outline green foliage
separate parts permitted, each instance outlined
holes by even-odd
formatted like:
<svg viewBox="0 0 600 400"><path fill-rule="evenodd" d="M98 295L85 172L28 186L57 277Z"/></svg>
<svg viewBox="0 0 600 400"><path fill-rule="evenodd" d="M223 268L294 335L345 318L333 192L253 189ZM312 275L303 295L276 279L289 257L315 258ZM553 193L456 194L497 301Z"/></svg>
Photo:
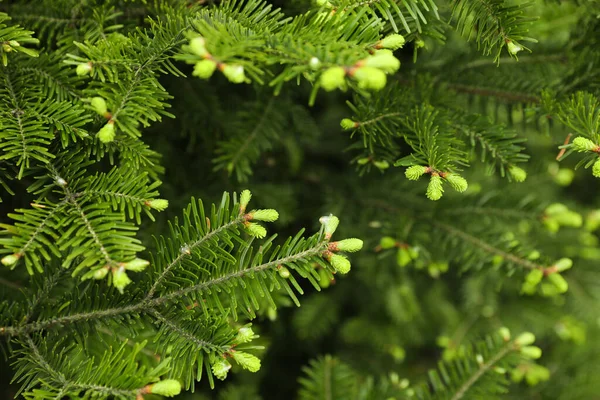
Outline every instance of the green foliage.
<svg viewBox="0 0 600 400"><path fill-rule="evenodd" d="M161 397L239 399L476 399L485 398L588 399L599 393L598 316L599 210L594 177L600 177L600 22L598 1L561 2L497 0L319 0L137 1L16 0L0 3L0 182L3 216L0 222L0 345L6 366L0 376L11 388L0 396L38 399L87 398L148 399ZM572 170L591 167L592 177Z"/></svg>

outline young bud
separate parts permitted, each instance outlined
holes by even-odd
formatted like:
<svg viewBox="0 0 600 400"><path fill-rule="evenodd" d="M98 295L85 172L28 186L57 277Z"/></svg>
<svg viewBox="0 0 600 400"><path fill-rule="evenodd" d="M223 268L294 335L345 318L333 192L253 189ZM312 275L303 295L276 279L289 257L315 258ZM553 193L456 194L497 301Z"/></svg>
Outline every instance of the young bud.
<svg viewBox="0 0 600 400"><path fill-rule="evenodd" d="M386 73L391 74L396 72L400 67L400 62L393 54L386 52L380 51L365 59L363 65L366 67L372 67L377 68L381 70Z"/></svg>
<svg viewBox="0 0 600 400"><path fill-rule="evenodd" d="M562 272L571 268L573 264L573 261L569 258L560 258L554 265L554 266L558 272Z"/></svg>
<svg viewBox="0 0 600 400"><path fill-rule="evenodd" d="M11 266L15 264L19 260L20 256L17 254L13 254L5 256L0 260L0 261L3 265L7 266Z"/></svg>
<svg viewBox="0 0 600 400"><path fill-rule="evenodd" d="M593 165L592 169L592 173L594 177L600 177L600 159L597 159Z"/></svg>
<svg viewBox="0 0 600 400"><path fill-rule="evenodd" d="M16 47L20 47L20 43L18 41L14 40L10 40L8 43L11 47L15 48Z"/></svg>
<svg viewBox="0 0 600 400"><path fill-rule="evenodd" d="M363 246L363 241L359 239L355 238L345 239L340 241L334 242L330 244L330 248L332 246L336 249L331 251L336 251L355 252L361 250Z"/></svg>
<svg viewBox="0 0 600 400"><path fill-rule="evenodd" d="M505 342L507 342L509 341L511 337L510 330L506 327L501 327L498 331L498 332L502 337Z"/></svg>
<svg viewBox="0 0 600 400"><path fill-rule="evenodd" d="M337 272L341 274L345 274L349 272L351 268L351 266L350 262L346 257L336 254L332 254L328 259L328 260L332 266Z"/></svg>
<svg viewBox="0 0 600 400"><path fill-rule="evenodd" d="M115 137L115 129L114 122L111 120L101 128L97 135L100 141L104 143L108 143L113 141Z"/></svg>
<svg viewBox="0 0 600 400"><path fill-rule="evenodd" d="M380 242L379 245L384 249L389 249L395 247L397 242L394 238L388 236L380 238Z"/></svg>
<svg viewBox="0 0 600 400"><path fill-rule="evenodd" d="M388 162L384 160L382 161L374 161L373 164L376 167L381 170L384 170L389 168L390 166Z"/></svg>
<svg viewBox="0 0 600 400"><path fill-rule="evenodd" d="M364 157L359 159L358 158L357 163L360 165L365 165L372 160L368 157Z"/></svg>
<svg viewBox="0 0 600 400"><path fill-rule="evenodd" d="M431 176L430 181L428 185L426 194L429 199L435 201L439 200L443 196L442 178L437 174Z"/></svg>
<svg viewBox="0 0 600 400"><path fill-rule="evenodd" d="M241 194L240 195L240 199L239 201L242 214L245 210L252 196L251 192L248 190L243 190Z"/></svg>
<svg viewBox="0 0 600 400"><path fill-rule="evenodd" d="M558 203L553 203L546 207L544 211L544 213L548 216L553 216L561 214L569 211L569 210L564 204Z"/></svg>
<svg viewBox="0 0 600 400"><path fill-rule="evenodd" d="M209 79L213 74L217 67L217 63L213 60L206 59L200 61L195 64L194 69L192 75L198 77L202 79Z"/></svg>
<svg viewBox="0 0 600 400"><path fill-rule="evenodd" d="M104 267L97 270L93 273L93 278L97 280L99 280L105 278L109 271L109 269L108 267Z"/></svg>
<svg viewBox="0 0 600 400"><path fill-rule="evenodd" d="M225 65L222 70L222 72L229 81L233 83L243 83L246 79L243 66L239 65Z"/></svg>
<svg viewBox="0 0 600 400"><path fill-rule="evenodd" d="M358 83L358 87L362 89L368 89L377 91L385 87L387 80L385 73L381 70L377 68L365 66L358 68L354 71L353 77Z"/></svg>
<svg viewBox="0 0 600 400"><path fill-rule="evenodd" d="M405 172L405 176L410 180L417 180L424 174L428 171L428 167L424 166L416 165L408 168Z"/></svg>
<svg viewBox="0 0 600 400"><path fill-rule="evenodd" d="M290 270L285 267L281 266L278 270L279 275L283 278L286 279L290 277Z"/></svg>
<svg viewBox="0 0 600 400"><path fill-rule="evenodd" d="M570 210L552 217L559 223L559 225L571 227L575 227L577 228L583 226L583 217L576 212Z"/></svg>
<svg viewBox="0 0 600 400"><path fill-rule="evenodd" d="M548 275L548 280L555 286L559 293L564 293L568 291L568 284L564 277L558 273L553 273Z"/></svg>
<svg viewBox="0 0 600 400"><path fill-rule="evenodd" d="M407 266L412 260L411 254L410 253L408 249L404 247L400 247L397 252L396 259L398 266L403 267Z"/></svg>
<svg viewBox="0 0 600 400"><path fill-rule="evenodd" d="M345 130L349 130L354 129L358 127L358 123L347 118L343 118L340 124L340 126Z"/></svg>
<svg viewBox="0 0 600 400"><path fill-rule="evenodd" d="M78 76L82 76L87 75L91 72L92 68L92 64L89 62L87 63L82 63L77 65L76 69L76 73Z"/></svg>
<svg viewBox="0 0 600 400"><path fill-rule="evenodd" d="M93 97L91 101L91 105L97 113L103 116L107 113L107 105L105 100L101 97Z"/></svg>
<svg viewBox="0 0 600 400"><path fill-rule="evenodd" d="M114 270L113 271L113 285L118 289L120 293L123 293L123 289L132 282L125 271L125 267L120 267Z"/></svg>
<svg viewBox="0 0 600 400"><path fill-rule="evenodd" d="M203 57L208 53L205 46L205 41L203 37L196 37L192 39L191 38L189 45L189 49L192 53L201 57Z"/></svg>
<svg viewBox="0 0 600 400"><path fill-rule="evenodd" d="M527 174L523 169L517 166L514 165L509 168L509 172L511 176L515 181L516 182L522 182L526 180Z"/></svg>
<svg viewBox="0 0 600 400"><path fill-rule="evenodd" d="M232 366L231 365L228 361L222 358L220 358L215 362L213 363L211 368L213 373L218 379L223 380L226 378L228 373Z"/></svg>
<svg viewBox="0 0 600 400"><path fill-rule="evenodd" d="M159 211L163 211L167 208L169 204L168 200L164 199L152 199L154 200L147 201L145 204L151 208L156 210Z"/></svg>
<svg viewBox="0 0 600 400"><path fill-rule="evenodd" d="M332 91L341 88L345 87L345 78L346 72L344 68L340 67L330 67L321 74L320 79L320 83L324 90L328 91Z"/></svg>
<svg viewBox="0 0 600 400"><path fill-rule="evenodd" d="M515 55L522 50L523 50L523 47L516 43L512 41L509 41L507 44L508 51L511 55Z"/></svg>
<svg viewBox="0 0 600 400"><path fill-rule="evenodd" d="M255 220L268 222L272 222L277 220L279 216L279 215L277 211L273 209L263 209L261 210L254 210L248 213L247 215L249 220Z"/></svg>
<svg viewBox="0 0 600 400"><path fill-rule="evenodd" d="M236 344L247 343L253 340L255 335L251 327L249 326L244 326L238 330L238 332L236 336L235 340Z"/></svg>
<svg viewBox="0 0 600 400"><path fill-rule="evenodd" d="M598 150L599 148L600 147L591 140L581 136L576 138L573 141L572 146L576 151L581 152L586 152L591 151L593 152Z"/></svg>
<svg viewBox="0 0 600 400"><path fill-rule="evenodd" d="M149 261L138 258L126 263L123 263L123 267L127 270L133 271L136 272L140 272L144 270L150 263Z"/></svg>
<svg viewBox="0 0 600 400"><path fill-rule="evenodd" d="M526 283L531 286L535 286L540 283L544 275L542 270L535 268L537 269L534 269L528 273L525 279Z"/></svg>
<svg viewBox="0 0 600 400"><path fill-rule="evenodd" d="M542 350L539 347L535 346L525 346L520 349L520 352L524 357L532 359L536 359L540 358L542 354Z"/></svg>
<svg viewBox="0 0 600 400"><path fill-rule="evenodd" d="M180 382L174 379L166 379L150 385L149 391L150 393L164 396L168 397L172 397L178 395L181 391L181 386Z"/></svg>
<svg viewBox="0 0 600 400"><path fill-rule="evenodd" d="M339 218L333 215L329 215L331 216L324 216L319 219L319 220L324 226L324 230L326 237L326 238L330 238L333 234L337 228L339 224Z"/></svg>
<svg viewBox="0 0 600 400"><path fill-rule="evenodd" d="M527 332L525 332L521 334L516 338L515 343L520 346L527 346L533 344L535 341L535 337L533 333Z"/></svg>
<svg viewBox="0 0 600 400"><path fill-rule="evenodd" d="M309 61L309 67L313 70L317 70L321 65L321 64L320 60L316 57L311 57L311 58Z"/></svg>
<svg viewBox="0 0 600 400"><path fill-rule="evenodd" d="M377 43L376 48L382 48L394 50L400 48L405 44L406 40L402 35L398 34L391 34L381 40Z"/></svg>
<svg viewBox="0 0 600 400"><path fill-rule="evenodd" d="M265 237L267 233L266 229L262 226L256 223L246 223L244 226L249 234L257 238L263 238Z"/></svg>
<svg viewBox="0 0 600 400"><path fill-rule="evenodd" d="M468 182L461 176L457 174L446 174L446 179L455 190L459 192L464 192L468 187Z"/></svg>
<svg viewBox="0 0 600 400"><path fill-rule="evenodd" d="M331 280L329 276L329 275L325 269L320 269L319 272L319 286L322 288L328 288L331 284Z"/></svg>
<svg viewBox="0 0 600 400"><path fill-rule="evenodd" d="M254 355L240 351L233 351L232 354L233 359L241 366L245 369L251 372L256 372L260 369L261 365L260 359Z"/></svg>

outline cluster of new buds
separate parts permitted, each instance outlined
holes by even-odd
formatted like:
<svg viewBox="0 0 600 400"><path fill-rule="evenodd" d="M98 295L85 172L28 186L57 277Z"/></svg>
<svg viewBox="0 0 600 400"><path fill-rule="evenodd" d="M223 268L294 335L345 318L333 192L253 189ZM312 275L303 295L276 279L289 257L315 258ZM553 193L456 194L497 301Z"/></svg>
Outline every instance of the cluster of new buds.
<svg viewBox="0 0 600 400"><path fill-rule="evenodd" d="M338 89L345 90L347 86L346 77L352 78L360 89L371 90L377 91L385 87L387 80L386 74L394 74L400 67L400 61L394 56L392 51L401 47L405 42L404 37L398 34L393 34L375 43L373 53L365 58L358 61L353 65L348 67L340 66L334 66L327 69L322 73L319 79L320 86L327 91L332 91Z"/></svg>
<svg viewBox="0 0 600 400"><path fill-rule="evenodd" d="M264 238L267 233L266 229L261 225L251 221L273 222L277 220L279 216L278 212L273 209L269 209L253 210L246 213L246 208L252 196L251 192L248 190L243 190L240 196L240 215L243 219L243 225L247 232L252 236L258 238Z"/></svg>
<svg viewBox="0 0 600 400"><path fill-rule="evenodd" d="M351 268L351 264L347 257L337 253L341 251L344 252L355 252L360 250L363 245L363 241L355 238L351 238L333 242L329 242L327 250L322 253L322 257L326 259L336 272L341 274L345 274L349 272ZM337 228L340 219L333 215L320 217L320 221L323 226L323 230L325 235L325 239L329 241Z"/></svg>
<svg viewBox="0 0 600 400"><path fill-rule="evenodd" d="M593 141L581 136L574 139L570 146L573 149L578 152L584 152L595 153L600 154L600 146ZM594 163L592 167L592 173L594 177L600 177L600 157Z"/></svg>
<svg viewBox="0 0 600 400"><path fill-rule="evenodd" d="M578 213L569 209L564 204L558 203L553 203L546 208L542 217L542 221L547 230L555 234L562 227L569 227L578 228L582 226L583 222L583 217Z"/></svg>
<svg viewBox="0 0 600 400"><path fill-rule="evenodd" d="M430 167L418 165L415 165L408 168L405 172L405 176L410 180L418 180L423 174L430 174L430 180L427 189L426 194L429 199L434 201L439 200L442 196L444 191L443 186L443 182L449 183L452 188L459 192L464 192L468 187L468 181L458 174L449 172L439 172Z"/></svg>
<svg viewBox="0 0 600 400"><path fill-rule="evenodd" d="M528 384L533 385L549 379L549 371L545 368L534 363L533 360L540 358L542 354L542 350L538 347L532 345L535 341L535 334L528 332L524 332L515 338L511 343L513 351L518 352L522 357L525 360L515 368L510 371L511 379L515 382L521 382L524 377ZM501 327L498 332L506 344L511 342L511 332L507 327ZM501 367L495 367L494 371L500 374L504 374L508 371Z"/></svg>
<svg viewBox="0 0 600 400"><path fill-rule="evenodd" d="M225 77L232 83L241 83L246 82L246 78L243 66L238 64L229 64L218 61L207 49L205 37L196 36L191 39L188 45L185 45L181 48L192 57L185 58L186 62L194 64L194 70L192 75L203 79L209 79L217 69L222 72Z"/></svg>
<svg viewBox="0 0 600 400"><path fill-rule="evenodd" d="M113 286L118 289L120 293L124 292L125 287L129 285L132 281L127 274L127 271L137 272L141 272L150 264L149 261L137 258L128 262L121 262L114 265L106 265L102 267L91 270L82 277L83 280L90 279L94 279L98 280L103 279L109 275Z"/></svg>
<svg viewBox="0 0 600 400"><path fill-rule="evenodd" d="M236 349L237 345L242 345L250 342L259 336L254 334L250 324L246 324L239 329L237 334L230 349L221 355L212 355L210 361L211 365L211 369L215 377L221 380L225 380L233 365L227 359L231 358L241 367L251 372L256 372L260 369L261 365L260 359L252 354Z"/></svg>
<svg viewBox="0 0 600 400"><path fill-rule="evenodd" d="M521 289L523 293L531 295L535 293L539 286L542 295L549 297L564 293L568 290L568 283L560 273L571 268L573 264L572 260L568 258L561 258L552 266L545 268L537 268L530 271L526 276Z"/></svg>
<svg viewBox="0 0 600 400"><path fill-rule="evenodd" d="M100 141L104 143L108 143L113 141L115 137L115 121L112 116L112 115L108 110L107 104L105 99L101 97L95 97L90 100L90 107L100 115L108 120L106 124L101 128L97 135Z"/></svg>

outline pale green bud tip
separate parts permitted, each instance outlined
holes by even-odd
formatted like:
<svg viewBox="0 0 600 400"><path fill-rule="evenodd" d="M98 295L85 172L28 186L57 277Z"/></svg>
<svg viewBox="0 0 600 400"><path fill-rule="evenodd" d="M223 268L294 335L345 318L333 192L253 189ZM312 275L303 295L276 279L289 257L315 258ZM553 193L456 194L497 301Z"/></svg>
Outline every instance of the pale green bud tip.
<svg viewBox="0 0 600 400"><path fill-rule="evenodd" d="M103 126L97 134L100 141L104 143L108 143L113 141L115 137L115 129L114 124L111 120L108 123Z"/></svg>
<svg viewBox="0 0 600 400"><path fill-rule="evenodd" d="M123 263L123 267L127 270L138 272L143 271L150 263L149 261L139 258L137 258L133 260L126 263Z"/></svg>
<svg viewBox="0 0 600 400"><path fill-rule="evenodd" d="M394 238L387 236L380 238L380 246L384 249L388 249L392 248L396 246L396 241Z"/></svg>
<svg viewBox="0 0 600 400"><path fill-rule="evenodd" d="M527 346L534 343L535 341L535 336L533 333L529 332L524 332L517 337L515 341L519 346Z"/></svg>
<svg viewBox="0 0 600 400"><path fill-rule="evenodd" d="M151 385L150 389L150 393L164 396L171 397L178 395L181 391L181 385L179 381L172 379L167 379L158 382Z"/></svg>
<svg viewBox="0 0 600 400"><path fill-rule="evenodd" d="M18 41L14 40L10 40L8 43L10 46L15 47L20 47L20 43Z"/></svg>
<svg viewBox="0 0 600 400"><path fill-rule="evenodd" d="M388 162L384 160L382 161L374 161L373 164L376 167L381 170L385 170L389 168L390 166Z"/></svg>
<svg viewBox="0 0 600 400"><path fill-rule="evenodd" d="M509 172L513 179L517 182L522 182L526 180L527 175L526 171L519 167L513 165L509 168Z"/></svg>
<svg viewBox="0 0 600 400"><path fill-rule="evenodd" d="M383 48L394 50L400 48L404 45L406 41L404 37L402 35L398 34L391 34L384 38L378 42L378 47Z"/></svg>
<svg viewBox="0 0 600 400"><path fill-rule="evenodd" d="M350 239L346 239L330 244L333 245L338 251L355 252L361 250L363 246L363 241L359 239L355 238L348 238Z"/></svg>
<svg viewBox="0 0 600 400"><path fill-rule="evenodd" d="M336 89L341 88L345 85L345 78L346 72L344 68L340 67L330 67L321 74L320 79L320 83L323 88L327 91L332 91Z"/></svg>
<svg viewBox="0 0 600 400"><path fill-rule="evenodd" d="M228 372L231 368L232 367L230 363L224 359L219 359L213 364L211 369L213 373L218 379L223 380L227 377Z"/></svg>
<svg viewBox="0 0 600 400"><path fill-rule="evenodd" d="M168 200L164 199L152 199L154 200L147 201L146 204L149 207L158 211L163 211L167 208L169 204Z"/></svg>
<svg viewBox="0 0 600 400"><path fill-rule="evenodd" d="M598 159L593 165L592 169L592 173L594 177L600 177L600 159Z"/></svg>
<svg viewBox="0 0 600 400"><path fill-rule="evenodd" d="M355 70L353 77L358 83L359 88L364 89L368 89L377 91L382 89L385 87L387 80L385 73L381 70L377 68L365 66L366 67L361 67Z"/></svg>
<svg viewBox="0 0 600 400"><path fill-rule="evenodd" d="M205 39L202 37L196 37L190 40L189 49L191 52L199 56L204 56L207 54Z"/></svg>
<svg viewBox="0 0 600 400"><path fill-rule="evenodd" d="M383 51L379 51L371 56L365 59L364 66L377 68L381 70L386 73L395 73L400 67L400 62L391 52Z"/></svg>
<svg viewBox="0 0 600 400"><path fill-rule="evenodd" d="M340 255L334 254L333 253L329 259L330 263L335 270L341 274L345 274L349 272L351 268L351 266L350 262L347 258Z"/></svg>
<svg viewBox="0 0 600 400"><path fill-rule="evenodd" d="M98 280L101 279L105 278L109 271L109 269L108 267L104 267L97 270L93 273L93 278Z"/></svg>
<svg viewBox="0 0 600 400"><path fill-rule="evenodd" d="M6 256L1 259L1 263L6 266L11 266L15 264L19 259L20 257L16 254L12 254Z"/></svg>
<svg viewBox="0 0 600 400"><path fill-rule="evenodd" d="M235 83L243 83L246 79L243 66L239 65L226 65L222 71L225 76L230 82Z"/></svg>
<svg viewBox="0 0 600 400"><path fill-rule="evenodd" d="M90 62L86 63L78 64L76 68L76 72L78 76L81 76L88 75L92 69L92 66Z"/></svg>
<svg viewBox="0 0 600 400"><path fill-rule="evenodd" d="M520 349L520 353L524 356L531 359L536 359L540 358L542 354L542 350L539 347L535 346L525 346Z"/></svg>
<svg viewBox="0 0 600 400"><path fill-rule="evenodd" d="M568 291L568 284L564 277L558 273L553 273L548 275L548 280L555 286L559 293L564 293Z"/></svg>
<svg viewBox="0 0 600 400"><path fill-rule="evenodd" d="M194 69L192 75L198 77L202 79L206 79L210 78L213 74L217 67L217 63L215 61L206 59L198 62L195 64Z"/></svg>
<svg viewBox="0 0 600 400"><path fill-rule="evenodd" d="M429 182L426 193L427 197L431 200L436 201L440 199L443 194L442 179L439 175L432 175Z"/></svg>
<svg viewBox="0 0 600 400"><path fill-rule="evenodd" d="M243 190L240 196L240 205L243 210L245 209L249 202L252 196L251 192L248 190Z"/></svg>
<svg viewBox="0 0 600 400"><path fill-rule="evenodd" d="M573 261L569 258L560 258L554 265L557 271L561 272L567 270L571 268L573 264Z"/></svg>
<svg viewBox="0 0 600 400"><path fill-rule="evenodd" d="M352 129L357 128L359 124L356 122L348 118L343 118L340 124L340 125L343 129L348 130Z"/></svg>
<svg viewBox="0 0 600 400"><path fill-rule="evenodd" d="M580 137L575 138L572 144L573 148L579 152L594 151L598 150L599 146L596 144L591 140L580 136Z"/></svg>
<svg viewBox="0 0 600 400"><path fill-rule="evenodd" d="M240 351L233 351L232 354L233 359L241 366L245 369L251 372L256 372L261 368L261 363L259 358L251 354Z"/></svg>
<svg viewBox="0 0 600 400"><path fill-rule="evenodd" d="M311 69L315 70L319 68L321 64L320 60L316 57L311 57L309 61L309 65Z"/></svg>
<svg viewBox="0 0 600 400"><path fill-rule="evenodd" d="M428 167L424 166L416 165L408 168L405 172L405 176L410 180L417 180L424 174L428 171Z"/></svg>
<svg viewBox="0 0 600 400"><path fill-rule="evenodd" d="M324 229L325 233L328 238L331 237L337 228L339 224L339 218L333 215L329 215L331 216L327 216L321 217L319 221L324 225Z"/></svg>
<svg viewBox="0 0 600 400"><path fill-rule="evenodd" d="M526 279L525 279L528 285L534 286L538 284L542 279L544 274L542 270L538 269L534 269L527 274Z"/></svg>
<svg viewBox="0 0 600 400"><path fill-rule="evenodd" d="M240 328L237 334L235 341L238 343L246 343L251 341L254 337L254 333L251 327L247 326L243 326L245 327Z"/></svg>
<svg viewBox="0 0 600 400"><path fill-rule="evenodd" d="M279 215L277 211L273 209L264 209L260 210L254 210L249 213L248 214L248 219L261 221L270 222L276 221L279 217Z"/></svg>
<svg viewBox="0 0 600 400"><path fill-rule="evenodd" d="M501 327L498 331L498 332L502 337L504 341L509 341L511 337L511 335L510 330L506 327Z"/></svg>
<svg viewBox="0 0 600 400"><path fill-rule="evenodd" d="M114 270L113 271L113 284L119 291L119 292L123 293L123 289L132 282L125 271L125 267L119 267L118 269Z"/></svg>
<svg viewBox="0 0 600 400"><path fill-rule="evenodd" d="M91 101L91 105L97 113L103 116L107 113L107 105L105 100L101 97L93 97Z"/></svg>
<svg viewBox="0 0 600 400"><path fill-rule="evenodd" d="M515 55L522 50L523 50L523 47L520 45L512 41L507 42L507 46L508 50L511 55Z"/></svg>
<svg viewBox="0 0 600 400"><path fill-rule="evenodd" d="M258 238L263 238L265 237L267 233L266 229L262 226L258 224L254 223L247 223L249 224L245 225L247 231L250 235L255 237Z"/></svg>
<svg viewBox="0 0 600 400"><path fill-rule="evenodd" d="M285 267L282 266L278 268L278 272L281 277L285 279L289 278L290 276L290 270Z"/></svg>
<svg viewBox="0 0 600 400"><path fill-rule="evenodd" d="M448 174L446 177L447 180L454 189L459 192L463 192L467 190L468 186L468 182L461 176L457 174Z"/></svg>

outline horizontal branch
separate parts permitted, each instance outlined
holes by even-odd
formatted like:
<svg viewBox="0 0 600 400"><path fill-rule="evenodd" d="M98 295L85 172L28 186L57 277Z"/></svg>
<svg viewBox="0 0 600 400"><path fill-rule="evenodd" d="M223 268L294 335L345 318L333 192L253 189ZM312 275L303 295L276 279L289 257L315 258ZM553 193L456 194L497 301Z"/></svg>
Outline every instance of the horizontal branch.
<svg viewBox="0 0 600 400"><path fill-rule="evenodd" d="M275 269L279 265L288 265L302 259L311 257L320 254L324 249L324 245L320 242L313 247L299 253L285 257L276 259L266 263L236 271L208 281L189 287L178 290L160 297L152 299L147 296L142 300L137 303L127 306L87 312L64 316L46 320L33 322L17 326L8 326L0 327L0 335L9 336L17 336L33 332L40 331L57 326L62 326L88 320L99 320L120 315L139 313L151 313L155 307L176 299L181 299L194 292L201 292L209 290L213 287L235 279L269 269Z"/></svg>

